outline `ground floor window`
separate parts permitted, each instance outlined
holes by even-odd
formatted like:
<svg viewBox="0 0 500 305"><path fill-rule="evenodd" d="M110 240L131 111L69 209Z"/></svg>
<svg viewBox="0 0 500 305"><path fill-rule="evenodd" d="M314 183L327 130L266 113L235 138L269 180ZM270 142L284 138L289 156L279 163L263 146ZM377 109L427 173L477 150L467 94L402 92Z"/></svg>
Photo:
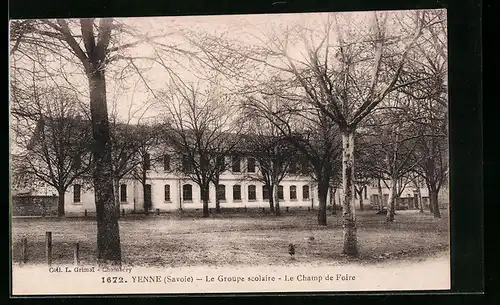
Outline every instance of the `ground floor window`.
<svg viewBox="0 0 500 305"><path fill-rule="evenodd" d="M284 200L284 191L283 186L279 185L281 186L278 186L278 199L280 200Z"/></svg>
<svg viewBox="0 0 500 305"><path fill-rule="evenodd" d="M77 184L76 183L73 187L73 202L76 203L80 203L81 201L81 185Z"/></svg>
<svg viewBox="0 0 500 305"><path fill-rule="evenodd" d="M297 192L296 187L297 186L294 185L290 186L290 200L296 200L297 198Z"/></svg>
<svg viewBox="0 0 500 305"><path fill-rule="evenodd" d="M269 191L269 187L265 185L262 187L263 193L263 200L269 200L269 195L270 197Z"/></svg>
<svg viewBox="0 0 500 305"><path fill-rule="evenodd" d="M186 201L192 201L192 185L188 184L184 184L186 185L183 185L183 200Z"/></svg>
<svg viewBox="0 0 500 305"><path fill-rule="evenodd" d="M125 184L121 184L120 189L120 202L127 202L127 185Z"/></svg>
<svg viewBox="0 0 500 305"><path fill-rule="evenodd" d="M164 200L167 202L171 201L170 200L170 185L168 184L167 183L164 187Z"/></svg>
<svg viewBox="0 0 500 305"><path fill-rule="evenodd" d="M303 198L303 200L309 200L310 198L309 190L309 186L308 185L304 185L302 188Z"/></svg>
<svg viewBox="0 0 500 305"><path fill-rule="evenodd" d="M217 187L216 195L218 200L226 200L226 190L225 185L221 184L220 183Z"/></svg>
<svg viewBox="0 0 500 305"><path fill-rule="evenodd" d="M241 186L239 185L233 185L233 200L241 200Z"/></svg>
<svg viewBox="0 0 500 305"><path fill-rule="evenodd" d="M248 188L248 200L256 200L256 186L254 185L249 185Z"/></svg>

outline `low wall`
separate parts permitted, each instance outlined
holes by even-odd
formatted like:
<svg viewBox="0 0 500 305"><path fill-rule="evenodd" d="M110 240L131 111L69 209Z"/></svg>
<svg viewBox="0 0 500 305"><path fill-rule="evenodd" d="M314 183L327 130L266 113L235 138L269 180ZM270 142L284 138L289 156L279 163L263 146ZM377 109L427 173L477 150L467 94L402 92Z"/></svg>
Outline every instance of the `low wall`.
<svg viewBox="0 0 500 305"><path fill-rule="evenodd" d="M58 196L27 196L12 196L12 216L57 216Z"/></svg>

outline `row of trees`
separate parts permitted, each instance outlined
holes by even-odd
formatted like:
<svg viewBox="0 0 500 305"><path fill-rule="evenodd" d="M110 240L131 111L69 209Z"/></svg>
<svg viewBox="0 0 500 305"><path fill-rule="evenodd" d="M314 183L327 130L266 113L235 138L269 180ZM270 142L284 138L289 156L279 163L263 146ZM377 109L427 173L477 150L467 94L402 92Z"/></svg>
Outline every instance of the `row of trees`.
<svg viewBox="0 0 500 305"><path fill-rule="evenodd" d="M180 32L190 47L183 50L176 43L154 42L154 37L139 33L111 19L53 20L11 21L11 59L15 61L26 57L46 69L52 65L47 59L70 62L82 71L88 82L88 90L91 145L92 180L95 191L98 229L98 260L104 262L121 262L116 195L116 186L121 174L131 172L119 166L119 159L125 155L113 148L112 130L107 109L106 71L122 62L126 63L124 70L137 72L156 99L165 106L164 119L167 136L175 149L187 153L190 163L195 165L190 178L201 186L205 216L209 182L218 185L217 171L226 166L220 156L238 147L231 134L254 134L261 166L267 162L269 171L263 181L270 186L275 198L280 178L279 172L293 166L293 158L283 158L298 150L308 162L320 194L319 223L326 224L326 200L329 186L341 183L343 190L342 209L345 255L358 254L354 200L355 183L365 184L368 176L390 181L391 192L389 220L394 217L394 201L397 196L396 183L411 174L420 176L426 182L431 194L431 207L438 217L437 193L447 177L446 122L447 96L446 17L444 11L410 11L349 14L325 14L306 22L272 27L273 33L249 33L240 39L229 32L222 34L185 30ZM152 60L172 76L171 87L158 93L149 87L136 58L126 52L143 43L153 46L155 56L142 60ZM210 84L206 92L181 81L169 63L178 60L174 55L181 55L213 74L215 70L221 78L206 77ZM12 84L12 92L18 94L16 90L29 94L25 87ZM14 65L14 70L20 74L27 67ZM34 56L41 52L45 54L43 63ZM275 211L279 214L279 201L274 200ZM340 168L342 180L336 177Z"/></svg>

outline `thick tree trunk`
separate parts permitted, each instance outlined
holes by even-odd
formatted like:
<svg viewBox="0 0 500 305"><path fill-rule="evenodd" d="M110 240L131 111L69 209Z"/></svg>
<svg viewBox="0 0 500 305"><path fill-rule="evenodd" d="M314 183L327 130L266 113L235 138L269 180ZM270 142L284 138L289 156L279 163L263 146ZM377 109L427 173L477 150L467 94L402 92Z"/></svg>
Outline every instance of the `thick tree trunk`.
<svg viewBox="0 0 500 305"><path fill-rule="evenodd" d="M343 192L344 196L343 201L343 253L350 256L357 256L358 252L355 211L355 206L353 197L354 185L354 131L349 129L342 131L342 142L343 146L342 155L342 166L343 188Z"/></svg>
<svg viewBox="0 0 500 305"><path fill-rule="evenodd" d="M91 118L93 134L92 152L95 166L94 165L93 178L94 182L97 225L97 247L98 253L97 257L100 264L121 264L121 253L119 227L114 198L112 161L111 154L111 144L109 132L109 124L107 112L106 93L106 89L104 71L94 71L94 73L89 75L90 100Z"/></svg>
<svg viewBox="0 0 500 305"><path fill-rule="evenodd" d="M62 217L65 216L65 200L64 196L65 194L65 190L63 189L59 189L58 192L58 214L57 212L58 217Z"/></svg>
<svg viewBox="0 0 500 305"><path fill-rule="evenodd" d="M279 186L275 183L272 187L272 196L274 203L274 210L275 216L279 216L281 215L279 202L278 189Z"/></svg>
<svg viewBox="0 0 500 305"><path fill-rule="evenodd" d="M379 210L380 212L383 208L383 196L381 183L381 179L378 179L378 183L377 187L378 191L378 204Z"/></svg>
<svg viewBox="0 0 500 305"><path fill-rule="evenodd" d="M318 198L319 202L318 219L318 224L326 226L327 224L327 200L329 187L328 186L328 182L324 183L318 183Z"/></svg>
<svg viewBox="0 0 500 305"><path fill-rule="evenodd" d="M119 183L118 179L114 178L113 181L115 198L115 202L117 217L120 218L120 194Z"/></svg>
<svg viewBox="0 0 500 305"><path fill-rule="evenodd" d="M273 197L271 196L269 196L269 199L268 199L270 207L270 212L274 214L275 211Z"/></svg>
<svg viewBox="0 0 500 305"><path fill-rule="evenodd" d="M389 199L387 216L386 221L390 222L394 221L395 211L395 205L397 197L397 179L393 177L391 177L390 193L390 197Z"/></svg>
<svg viewBox="0 0 500 305"><path fill-rule="evenodd" d="M441 218L441 217L438 200L438 191L434 188L430 188L429 190L429 194L430 206L432 206L433 212L434 217L437 218Z"/></svg>
<svg viewBox="0 0 500 305"><path fill-rule="evenodd" d="M203 185L202 185L201 189L203 205L203 217L209 217L209 209L208 205L209 201L209 185L207 184Z"/></svg>
<svg viewBox="0 0 500 305"><path fill-rule="evenodd" d="M216 196L215 201L216 199L215 203L216 213L221 213L220 204L220 200L218 192L219 187L219 183L217 182L215 183L213 184L215 184Z"/></svg>
<svg viewBox="0 0 500 305"><path fill-rule="evenodd" d="M363 211L364 209L363 202L362 189L359 195L360 199L360 210Z"/></svg>

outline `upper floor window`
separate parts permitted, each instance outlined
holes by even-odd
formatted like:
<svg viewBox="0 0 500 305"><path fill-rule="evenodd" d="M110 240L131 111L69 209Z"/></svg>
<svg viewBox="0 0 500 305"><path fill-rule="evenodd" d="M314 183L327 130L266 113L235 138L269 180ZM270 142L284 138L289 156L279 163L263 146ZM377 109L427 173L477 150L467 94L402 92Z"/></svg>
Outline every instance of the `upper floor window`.
<svg viewBox="0 0 500 305"><path fill-rule="evenodd" d="M294 158L293 160L291 160L288 171L291 174L296 174L297 172L297 162Z"/></svg>
<svg viewBox="0 0 500 305"><path fill-rule="evenodd" d="M251 173L254 173L256 168L255 162L255 158L248 158L247 161L247 171Z"/></svg>
<svg viewBox="0 0 500 305"><path fill-rule="evenodd" d="M184 184L186 185L183 185L183 200L186 201L192 201L192 185L188 184Z"/></svg>
<svg viewBox="0 0 500 305"><path fill-rule="evenodd" d="M73 187L73 201L74 203L78 203L81 202L81 185L77 184L76 183Z"/></svg>
<svg viewBox="0 0 500 305"><path fill-rule="evenodd" d="M163 158L163 168L165 172L170 171L170 156L168 155L164 155Z"/></svg>
<svg viewBox="0 0 500 305"><path fill-rule="evenodd" d="M241 167L240 165L241 161L239 156L232 156L232 172L239 172L241 171Z"/></svg>
<svg viewBox="0 0 500 305"><path fill-rule="evenodd" d="M297 190L295 185L291 185L290 188L290 200L296 200L297 198Z"/></svg>
<svg viewBox="0 0 500 305"><path fill-rule="evenodd" d="M192 170L192 163L188 155L183 155L182 160L182 167L184 172L191 172Z"/></svg>
<svg viewBox="0 0 500 305"><path fill-rule="evenodd" d="M248 188L248 200L256 200L256 186L254 185L249 185Z"/></svg>
<svg viewBox="0 0 500 305"><path fill-rule="evenodd" d="M125 184L121 184L120 189L120 202L127 202L127 185Z"/></svg>
<svg viewBox="0 0 500 305"><path fill-rule="evenodd" d="M233 185L233 200L241 200L241 186L239 185Z"/></svg>

